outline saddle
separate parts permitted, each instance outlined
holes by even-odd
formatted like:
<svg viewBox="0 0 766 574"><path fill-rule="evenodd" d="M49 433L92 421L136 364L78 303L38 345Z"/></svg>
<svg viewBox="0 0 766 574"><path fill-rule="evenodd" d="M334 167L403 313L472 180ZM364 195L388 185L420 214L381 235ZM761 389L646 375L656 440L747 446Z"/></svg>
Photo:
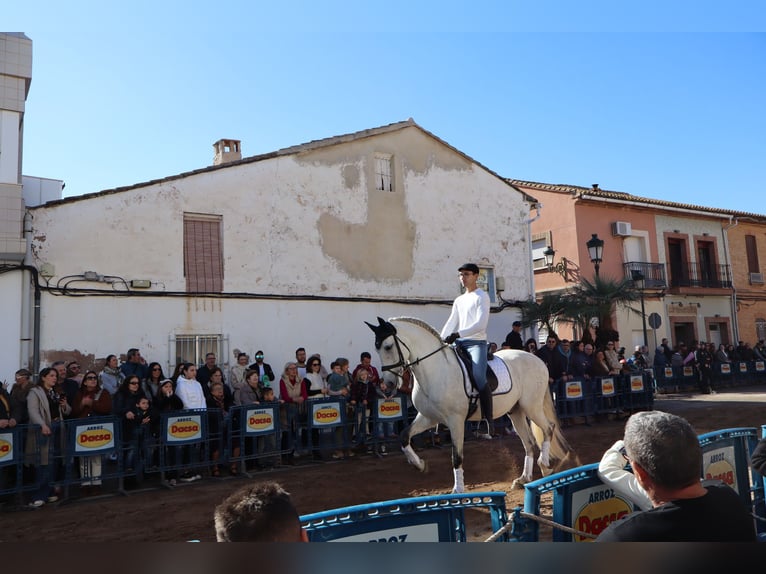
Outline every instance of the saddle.
<svg viewBox="0 0 766 574"><path fill-rule="evenodd" d="M478 392L473 374L473 361L469 353L464 349L458 346L454 346L455 350L458 357L465 365L472 388L477 392ZM498 386L498 380L496 375L488 363L486 374L487 387L494 393Z"/></svg>

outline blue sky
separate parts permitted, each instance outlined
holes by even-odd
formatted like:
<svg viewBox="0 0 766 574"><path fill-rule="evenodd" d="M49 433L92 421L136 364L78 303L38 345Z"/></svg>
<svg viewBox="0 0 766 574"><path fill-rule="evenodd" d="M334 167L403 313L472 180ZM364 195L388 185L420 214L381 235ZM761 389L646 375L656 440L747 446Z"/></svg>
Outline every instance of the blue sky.
<svg viewBox="0 0 766 574"><path fill-rule="evenodd" d="M1 30L23 32L33 40L33 77L25 120L24 174L65 180L67 197L133 184L211 165L214 142L221 138L241 139L244 156L413 118L416 122L502 176L524 180L590 186L694 204L766 213L766 1L648 1L632 4L610 1L388 1L384 3L235 0L219 2L139 0L129 3L27 0L2 7Z"/></svg>

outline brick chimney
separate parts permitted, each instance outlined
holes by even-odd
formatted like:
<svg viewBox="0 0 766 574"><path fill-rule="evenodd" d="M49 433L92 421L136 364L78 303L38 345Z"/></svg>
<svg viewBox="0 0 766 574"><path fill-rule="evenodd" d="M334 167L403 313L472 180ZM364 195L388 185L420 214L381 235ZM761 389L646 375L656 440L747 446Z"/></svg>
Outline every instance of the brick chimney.
<svg viewBox="0 0 766 574"><path fill-rule="evenodd" d="M240 160L242 158L241 153L241 141L232 139L219 139L213 146L215 150L214 161L214 165L220 165Z"/></svg>

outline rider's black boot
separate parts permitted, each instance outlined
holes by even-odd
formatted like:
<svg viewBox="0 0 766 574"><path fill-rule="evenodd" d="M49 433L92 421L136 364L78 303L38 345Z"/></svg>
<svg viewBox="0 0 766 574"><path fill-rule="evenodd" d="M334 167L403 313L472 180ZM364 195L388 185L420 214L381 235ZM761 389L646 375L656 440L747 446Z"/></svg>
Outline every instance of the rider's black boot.
<svg viewBox="0 0 766 574"><path fill-rule="evenodd" d="M480 438L492 438L495 434L494 429L493 406L492 391L487 384L479 394L479 398L481 406L483 420L486 420L487 426L487 430L486 434L482 434ZM479 427L481 430L481 421Z"/></svg>

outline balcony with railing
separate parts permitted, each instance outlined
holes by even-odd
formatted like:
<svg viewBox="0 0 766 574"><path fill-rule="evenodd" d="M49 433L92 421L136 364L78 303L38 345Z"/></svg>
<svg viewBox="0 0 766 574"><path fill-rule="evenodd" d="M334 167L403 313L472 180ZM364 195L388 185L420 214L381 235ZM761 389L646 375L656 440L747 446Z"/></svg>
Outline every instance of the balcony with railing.
<svg viewBox="0 0 766 574"><path fill-rule="evenodd" d="M633 279L635 271L639 271L645 280L644 289L663 289L667 288L667 284L664 264L632 261L623 264L624 275L626 279Z"/></svg>
<svg viewBox="0 0 766 574"><path fill-rule="evenodd" d="M732 286L732 277L730 265L716 265L697 263L687 263L689 264L672 265L669 281L669 288L697 288L720 289L730 289Z"/></svg>

